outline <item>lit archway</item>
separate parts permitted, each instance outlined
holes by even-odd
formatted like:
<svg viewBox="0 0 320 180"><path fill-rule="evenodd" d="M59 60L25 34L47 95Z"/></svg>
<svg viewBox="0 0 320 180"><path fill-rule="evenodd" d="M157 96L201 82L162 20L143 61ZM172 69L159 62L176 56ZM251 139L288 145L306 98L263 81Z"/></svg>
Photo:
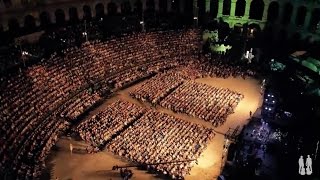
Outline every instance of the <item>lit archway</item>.
<svg viewBox="0 0 320 180"><path fill-rule="evenodd" d="M167 0L159 0L159 9L160 13L167 13Z"/></svg>
<svg viewBox="0 0 320 180"><path fill-rule="evenodd" d="M311 19L310 22L310 26L309 26L311 31L314 31L320 28L320 8L315 8L312 13Z"/></svg>
<svg viewBox="0 0 320 180"><path fill-rule="evenodd" d="M26 17L25 15L24 22L24 28L28 33L31 32L35 31L36 27L35 18L31 15L27 15Z"/></svg>
<svg viewBox="0 0 320 180"><path fill-rule="evenodd" d="M223 10L222 14L225 15L230 15L231 4L231 0L224 0L223 3Z"/></svg>
<svg viewBox="0 0 320 180"><path fill-rule="evenodd" d="M95 7L96 13L96 18L101 19L99 18L103 18L105 14L104 11L104 5L102 3L98 3Z"/></svg>
<svg viewBox="0 0 320 180"><path fill-rule="evenodd" d="M86 5L84 5L83 8L83 19L86 20L91 20L92 19L92 15L90 6Z"/></svg>
<svg viewBox="0 0 320 180"><path fill-rule="evenodd" d="M121 4L121 13L125 15L131 14L131 5L129 1L127 0Z"/></svg>
<svg viewBox="0 0 320 180"><path fill-rule="evenodd" d="M16 18L12 18L10 19L9 19L8 23L9 31L13 33L14 33L14 34L19 32L20 26L17 19Z"/></svg>
<svg viewBox="0 0 320 180"><path fill-rule="evenodd" d="M143 9L143 5L141 1L142 0L136 0L135 4L134 5L134 10L135 14L136 14L141 18L140 16L142 16Z"/></svg>
<svg viewBox="0 0 320 180"><path fill-rule="evenodd" d="M42 28L46 28L49 27L49 26L51 23L50 17L48 12L45 11L41 13L39 17L40 21L40 25Z"/></svg>
<svg viewBox="0 0 320 180"><path fill-rule="evenodd" d="M77 13L77 8L73 7L72 7L70 8L69 9L69 13L70 21L69 19L70 23L78 23L79 22L78 11Z"/></svg>
<svg viewBox="0 0 320 180"><path fill-rule="evenodd" d="M216 18L218 13L218 11L219 1L217 0L211 0L210 5L210 15L212 18Z"/></svg>
<svg viewBox="0 0 320 180"><path fill-rule="evenodd" d="M148 11L155 11L155 4L154 0L147 0L146 3L147 12Z"/></svg>
<svg viewBox="0 0 320 180"><path fill-rule="evenodd" d="M263 0L253 0L251 3L250 7L249 18L252 19L258 20L262 20L263 13L264 9L264 4Z"/></svg>
<svg viewBox="0 0 320 180"><path fill-rule="evenodd" d="M284 9L282 16L282 24L286 25L290 23L291 18L293 10L293 5L292 7L291 2L290 4L289 2L285 4Z"/></svg>
<svg viewBox="0 0 320 180"><path fill-rule="evenodd" d="M180 0L174 0L173 2L172 0L172 4L171 7L172 5L172 9L174 12L178 12L179 14L180 10Z"/></svg>
<svg viewBox="0 0 320 180"><path fill-rule="evenodd" d="M108 15L112 16L117 14L117 7L116 3L112 2L110 2L110 4L109 2L107 6L108 14Z"/></svg>
<svg viewBox="0 0 320 180"><path fill-rule="evenodd" d="M267 20L270 22L275 22L277 19L279 15L279 6L278 2L274 1L270 3L268 10Z"/></svg>
<svg viewBox="0 0 320 180"><path fill-rule="evenodd" d="M61 9L59 9L55 11L55 15L56 23L57 25L61 26L65 24L65 14L63 10Z"/></svg>
<svg viewBox="0 0 320 180"><path fill-rule="evenodd" d="M296 19L296 25L300 26L304 24L306 14L307 10L305 6L300 6L298 9Z"/></svg>
<svg viewBox="0 0 320 180"><path fill-rule="evenodd" d="M236 4L235 15L236 16L244 16L245 12L246 2L245 0L237 0Z"/></svg>

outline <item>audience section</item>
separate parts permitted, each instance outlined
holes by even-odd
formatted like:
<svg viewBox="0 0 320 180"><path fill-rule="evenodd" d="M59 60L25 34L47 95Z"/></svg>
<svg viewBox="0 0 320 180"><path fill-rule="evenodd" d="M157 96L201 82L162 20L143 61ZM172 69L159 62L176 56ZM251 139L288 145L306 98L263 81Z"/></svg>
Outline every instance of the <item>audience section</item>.
<svg viewBox="0 0 320 180"><path fill-rule="evenodd" d="M115 87L118 88L124 87L128 84L164 69L173 67L176 63L178 58L188 57L193 55L198 48L199 30L184 30L182 31L169 31L131 34L126 36L120 37L105 41L98 41L83 45L79 48L67 48L61 55L54 54L49 59L45 59L30 67L15 74L11 74L0 78L0 132L1 136L0 157L0 171L1 175L14 179L16 174L26 174L31 167L42 167L34 161L29 161L30 168L25 168L19 164L13 163L19 154L22 157L27 156L29 152L23 147L35 146L38 142L38 138L45 140L43 135L35 132L40 129L42 131L49 132L54 131L61 122L60 121L73 123L79 116L99 100L103 96L107 96ZM43 149L41 145L39 148L32 149L33 152L41 153ZM93 140L94 143L100 144L101 137ZM54 133L48 133L47 136L54 137ZM37 174L32 174L35 178ZM28 179L26 178L20 177L20 179Z"/></svg>
<svg viewBox="0 0 320 180"><path fill-rule="evenodd" d="M104 146L106 142L123 130L133 122L143 115L145 113L145 109L134 104L125 101L117 100L117 101L107 106L107 108L96 115L95 115L90 119L80 124L77 129L82 139L92 144L93 146L98 147Z"/></svg>
<svg viewBox="0 0 320 180"><path fill-rule="evenodd" d="M190 68L177 68L168 72L159 74L140 85L130 92L130 96L142 101L146 101L151 103L155 105L155 104L159 103L159 101L170 93L174 90L185 81L190 79L192 78L194 79L201 76L201 74L195 70Z"/></svg>
<svg viewBox="0 0 320 180"><path fill-rule="evenodd" d="M179 87L160 102L160 105L169 109L175 112L184 113L208 121L212 123L215 128L221 125L225 122L228 115L234 112L234 110L240 101L244 96L236 92L226 89L213 87L205 84L197 83L192 81L188 81Z"/></svg>
<svg viewBox="0 0 320 180"><path fill-rule="evenodd" d="M132 161L137 162L145 166L148 170L169 176L171 178L183 179L190 171L192 166L197 162L196 160L207 146L208 141L215 135L212 129L211 129L182 120L166 114L150 110L123 132L109 143L107 145L107 149L120 156L123 156ZM163 163L165 162L171 162L169 163Z"/></svg>

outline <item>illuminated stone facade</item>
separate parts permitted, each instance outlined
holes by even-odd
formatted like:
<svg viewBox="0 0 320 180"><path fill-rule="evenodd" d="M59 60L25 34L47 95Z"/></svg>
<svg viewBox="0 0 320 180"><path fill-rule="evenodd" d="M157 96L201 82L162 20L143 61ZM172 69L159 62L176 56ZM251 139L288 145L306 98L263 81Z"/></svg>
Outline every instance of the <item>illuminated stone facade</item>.
<svg viewBox="0 0 320 180"><path fill-rule="evenodd" d="M290 34L299 33L303 37L312 36L319 39L320 33L320 0L205 0L205 8L206 14L212 15L211 11L215 11L211 8L216 5L218 6L217 10L217 14L213 14L214 18L218 19L222 18L226 22L232 27L238 24L241 25L246 23L259 25L262 30L267 26L270 27L275 34L280 32ZM215 3L212 7L211 3Z"/></svg>
<svg viewBox="0 0 320 180"><path fill-rule="evenodd" d="M147 10L147 2L154 2L154 9L158 12L162 10L165 5L165 12L171 12L175 10L176 5L181 13L185 12L186 6L186 2L193 4L194 16L206 16L208 20L218 19L222 18L226 22L232 27L246 23L258 25L262 30L266 27L271 27L273 34L284 33L290 35L298 33L304 37L311 36L318 38L320 33L320 0L141 0L143 10ZM35 26L39 26L45 22L55 23L56 19L63 18L67 22L70 18L70 14L76 15L80 20L89 14L93 17L100 13L108 14L109 4L115 5L118 13L121 13L123 5L126 3L130 4L131 11L133 11L136 5L139 0L0 0L0 28L4 30L8 30L10 26L17 26L22 27L31 22L34 22Z"/></svg>
<svg viewBox="0 0 320 180"><path fill-rule="evenodd" d="M80 20L88 13L94 17L101 12L105 14L108 14L109 5L112 4L116 6L118 13L121 13L124 4L129 3L132 12L139 1L142 5L142 9L145 10L147 9L147 4L149 0L83 0L0 0L0 25L4 30L8 30L10 26L14 23L20 27L24 27L27 19L34 21L36 26L39 26L44 20L50 21L50 23L55 23L57 18L57 14L62 14L67 22L70 18L70 13L76 14ZM184 11L184 0L150 0L154 2L154 7L155 11L161 11L161 6L165 6L167 12L173 11L173 6L179 6L179 11L182 12Z"/></svg>

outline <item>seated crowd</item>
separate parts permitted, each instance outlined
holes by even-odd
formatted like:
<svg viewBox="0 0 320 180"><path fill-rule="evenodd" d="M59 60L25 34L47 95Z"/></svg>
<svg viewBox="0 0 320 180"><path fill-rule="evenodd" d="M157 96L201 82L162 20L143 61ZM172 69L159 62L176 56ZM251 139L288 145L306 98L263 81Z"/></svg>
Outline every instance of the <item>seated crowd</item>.
<svg viewBox="0 0 320 180"><path fill-rule="evenodd" d="M64 104L61 112L60 115L62 118L66 118L68 120L73 121L75 120L89 108L91 107L97 102L103 98L97 93L93 93L92 90L89 89L88 91L83 91L78 94L72 99Z"/></svg>
<svg viewBox="0 0 320 180"><path fill-rule="evenodd" d="M190 79L191 78L195 79L197 77L201 76L201 74L194 70L189 68L177 68L164 73L159 74L140 85L130 92L130 96L131 96L142 101L147 101L152 103L153 104L157 104L160 100L166 96L185 81Z"/></svg>
<svg viewBox="0 0 320 180"><path fill-rule="evenodd" d="M160 103L160 105L176 112L185 113L192 116L211 122L215 127L222 125L225 121L228 115L232 113L240 101L244 96L228 89L216 88L205 84L188 81L180 86L173 92L163 99Z"/></svg>
<svg viewBox="0 0 320 180"><path fill-rule="evenodd" d="M143 115L145 111L143 108L131 103L124 101L117 100L117 101L107 106L106 109L98 113L88 120L82 123L77 127L77 131L78 131L82 139L86 141L91 143L92 146L98 147L102 146L107 141L111 139L111 137L115 135L128 125Z"/></svg>
<svg viewBox="0 0 320 180"><path fill-rule="evenodd" d="M158 73L158 72L166 69L170 69L180 65L176 62L167 63L168 58L167 60L161 60L149 65L148 63L134 68L130 69L130 71L125 71L116 75L116 76L109 79L108 84L113 85L116 89L120 89L126 86L145 78Z"/></svg>
<svg viewBox="0 0 320 180"><path fill-rule="evenodd" d="M202 72L205 75L212 77L226 78L231 77L239 77L239 76L244 78L247 76L254 76L256 73L248 68L248 66L238 65L231 65L225 57L205 55L200 58L200 60L193 61L192 66Z"/></svg>
<svg viewBox="0 0 320 180"><path fill-rule="evenodd" d="M129 73L134 67L149 63L146 67L157 69L163 64L156 64L152 67L152 62L163 60L168 60L166 64L171 64L177 56L188 56L192 54L197 47L195 42L198 36L197 31L191 30L185 31L173 32L153 32L149 33L133 34L104 42L97 42L89 44L85 44L79 48L68 48L62 57L55 55L48 59L42 61L16 74L10 74L0 78L0 123L1 127L0 132L2 136L0 138L1 145L0 150L0 177L6 176L10 173L15 174L20 171L27 172L32 169L32 165L37 166L36 161L30 161L29 166L25 169L20 165L12 162L19 157L23 157L28 155L28 148L31 147L34 154L46 151L48 146L39 144L39 146L35 145L45 138L39 131L51 132L59 127L61 117L63 121L77 118L80 114L98 99L95 93L89 95L81 92L89 89L93 83L102 89L108 89L108 78L112 76L117 80L117 73L125 70ZM47 139L53 139L56 133L48 133ZM124 83L130 83L127 79L130 75L124 75ZM50 145L54 145L54 141L50 141ZM136 72L132 70L132 75ZM66 107L66 111L61 107ZM34 148L31 146L38 146Z"/></svg>
<svg viewBox="0 0 320 180"><path fill-rule="evenodd" d="M212 129L205 128L205 127L188 122L185 121L166 114L150 110L118 136L109 143L107 145L107 149L120 156L123 156L132 161L137 162L145 166L148 170L155 171L162 174L167 175L171 178L176 179L183 179L190 171L192 166L197 162L196 160L207 146L208 141L215 135Z"/></svg>

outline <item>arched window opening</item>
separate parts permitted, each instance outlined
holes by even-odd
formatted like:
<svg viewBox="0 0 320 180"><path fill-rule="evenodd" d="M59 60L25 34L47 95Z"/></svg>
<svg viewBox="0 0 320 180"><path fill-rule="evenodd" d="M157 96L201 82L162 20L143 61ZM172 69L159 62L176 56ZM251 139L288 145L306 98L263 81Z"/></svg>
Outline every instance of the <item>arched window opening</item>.
<svg viewBox="0 0 320 180"><path fill-rule="evenodd" d="M236 16L244 16L245 12L246 2L245 0L237 0L236 4L235 15Z"/></svg>
<svg viewBox="0 0 320 180"><path fill-rule="evenodd" d="M263 13L264 9L264 4L263 0L253 0L251 3L250 7L249 18L252 19L258 20L262 20Z"/></svg>

